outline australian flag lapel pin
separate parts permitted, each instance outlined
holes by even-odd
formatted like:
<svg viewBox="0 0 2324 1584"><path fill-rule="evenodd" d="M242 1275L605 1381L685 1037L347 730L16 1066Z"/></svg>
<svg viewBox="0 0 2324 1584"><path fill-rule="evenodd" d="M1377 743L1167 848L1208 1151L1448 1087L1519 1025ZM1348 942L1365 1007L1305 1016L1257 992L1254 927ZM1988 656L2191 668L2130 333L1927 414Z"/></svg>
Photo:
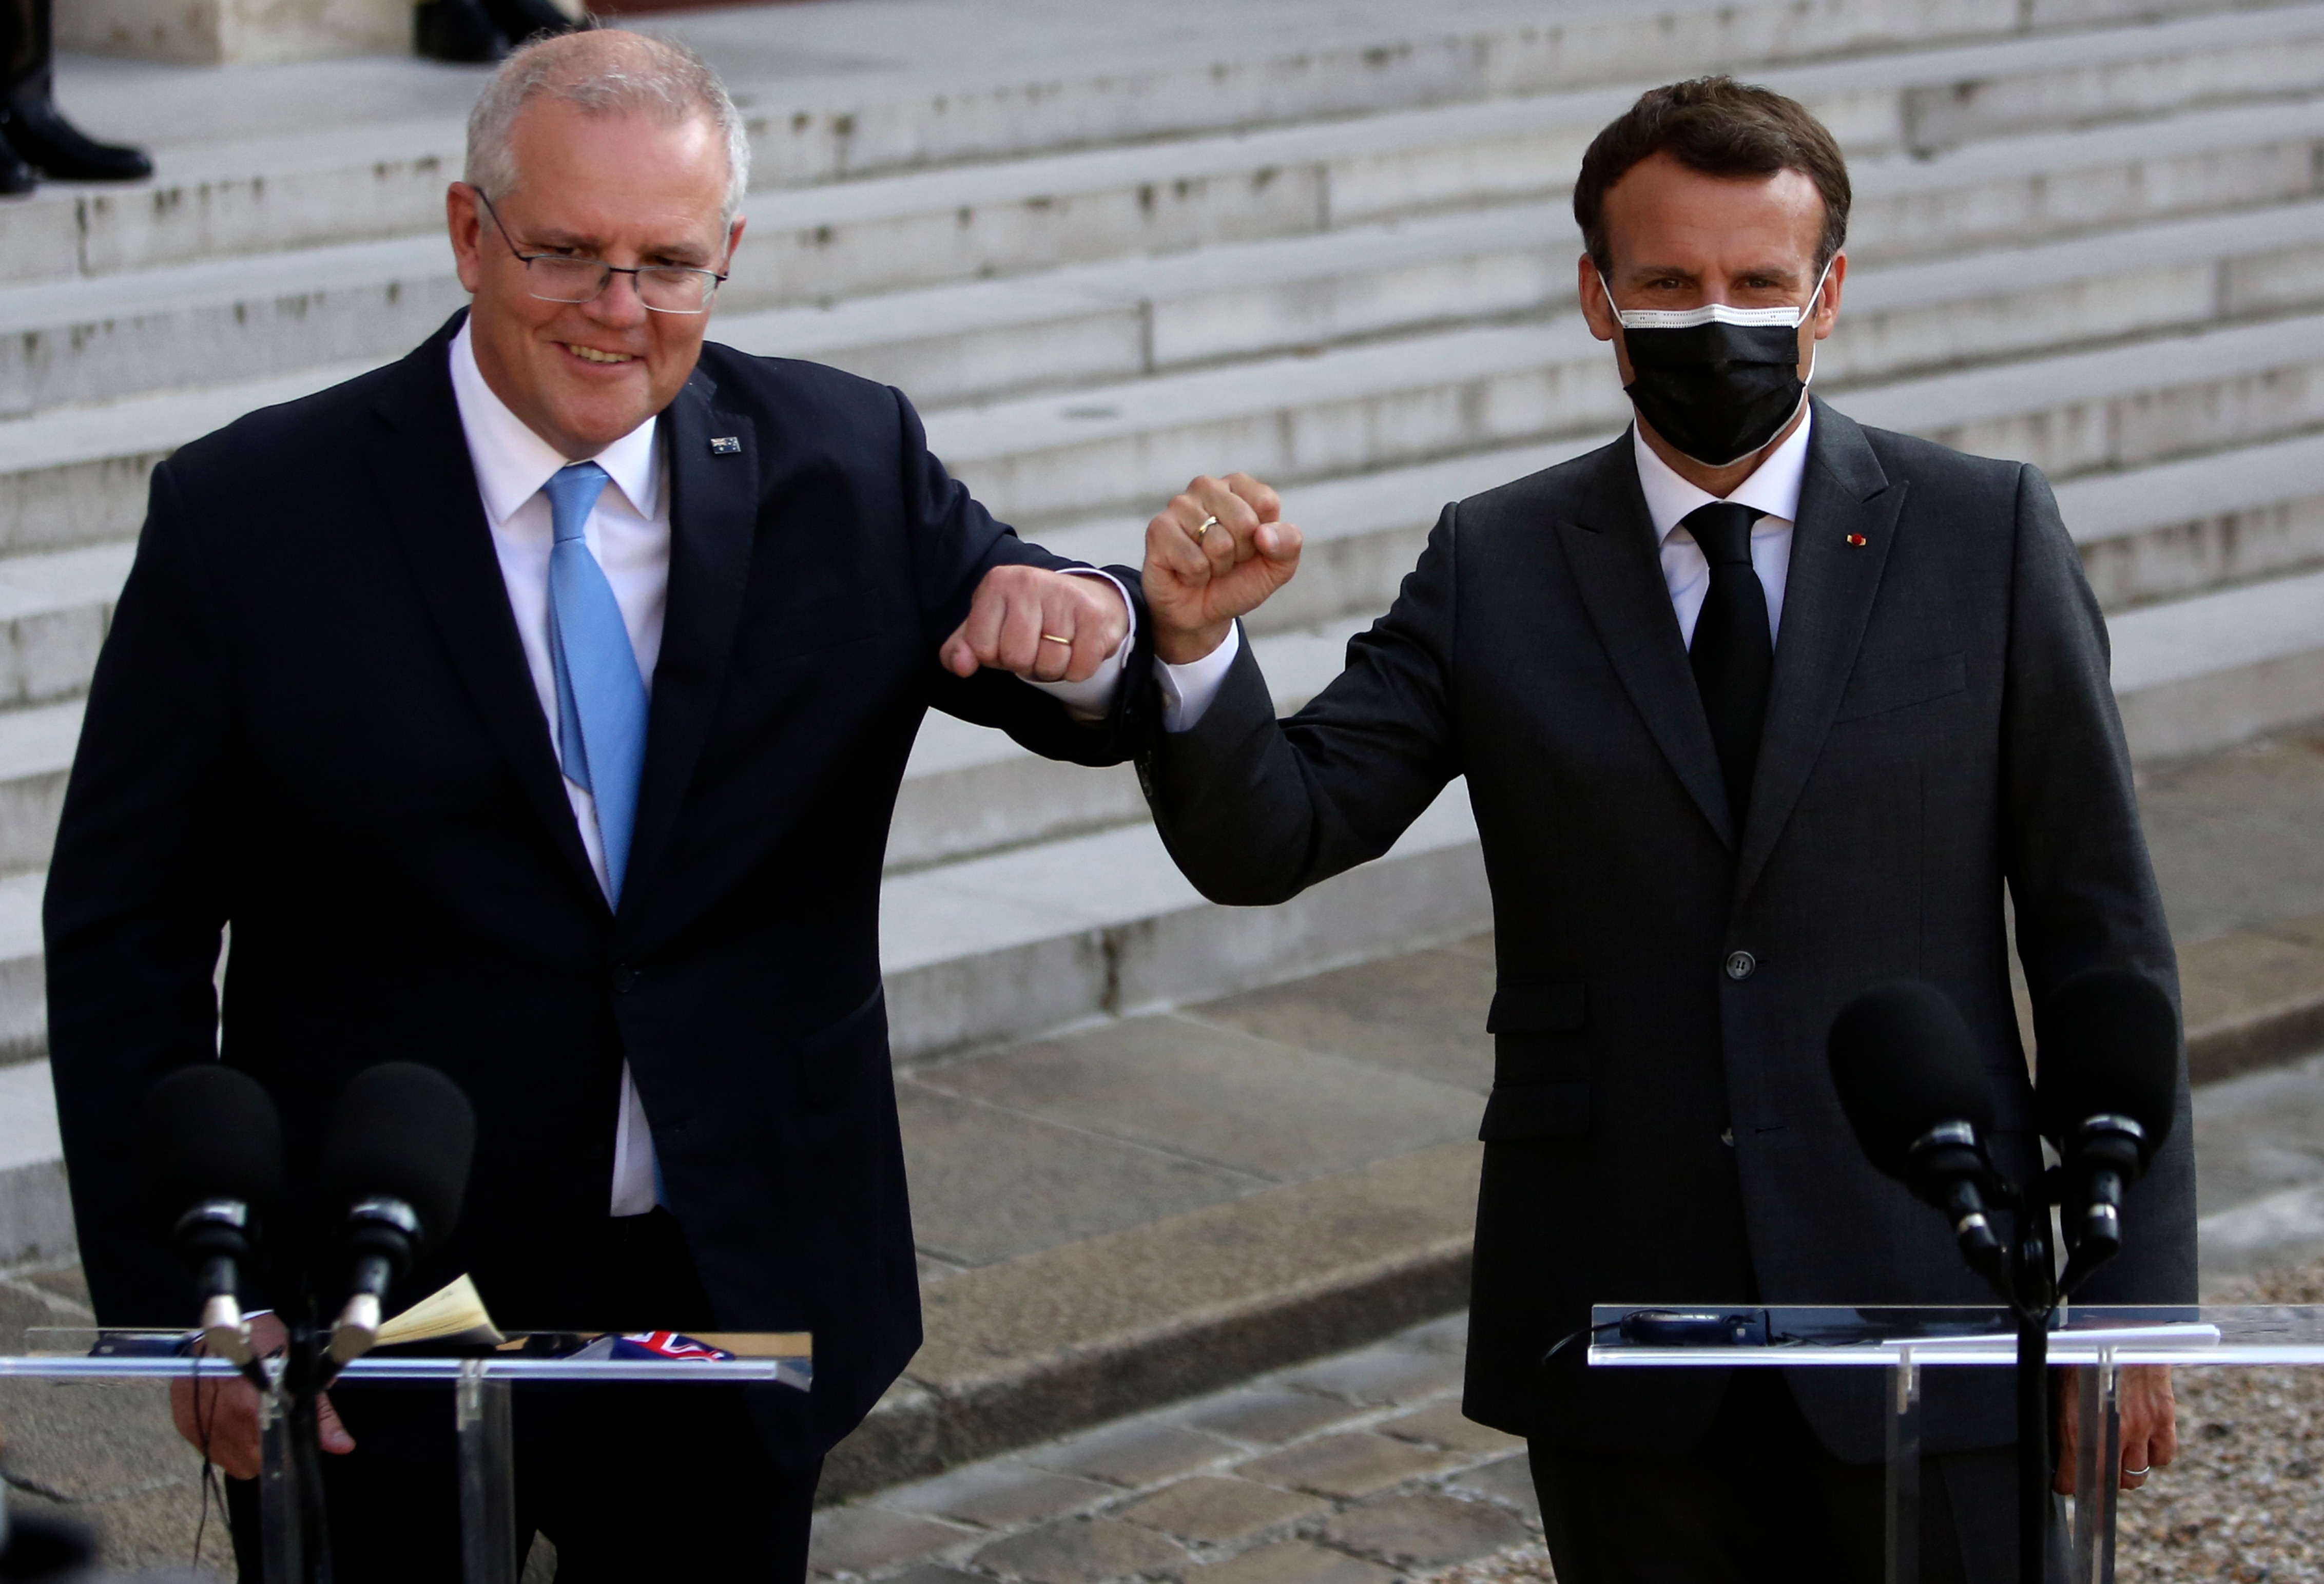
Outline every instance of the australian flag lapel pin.
<svg viewBox="0 0 2324 1584"><path fill-rule="evenodd" d="M712 437L709 441L710 451L715 456L727 456L739 455L742 448L739 437Z"/></svg>

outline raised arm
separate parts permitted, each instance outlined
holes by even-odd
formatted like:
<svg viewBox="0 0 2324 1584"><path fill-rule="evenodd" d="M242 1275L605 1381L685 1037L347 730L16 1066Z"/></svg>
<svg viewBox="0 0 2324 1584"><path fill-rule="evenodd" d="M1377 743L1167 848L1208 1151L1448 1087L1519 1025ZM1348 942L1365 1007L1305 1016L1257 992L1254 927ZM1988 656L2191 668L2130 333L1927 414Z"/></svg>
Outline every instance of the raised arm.
<svg viewBox="0 0 2324 1584"><path fill-rule="evenodd" d="M918 417L901 392L892 392L899 419L899 465L908 545L925 628L932 635L929 702L948 714L1003 730L1023 745L1047 757L1095 766L1120 763L1130 757L1139 732L1150 635L1138 623L1139 575L1127 567L1089 568L1026 542L993 519L929 450Z"/></svg>
<svg viewBox="0 0 2324 1584"><path fill-rule="evenodd" d="M1279 723L1256 658L1230 625L1286 579L1298 554L1297 530L1273 520L1271 491L1253 502L1255 521L1238 525L1234 559L1210 543L1221 528L1193 535L1185 497L1150 526L1145 583L1161 660L1185 654L1197 665L1224 642L1238 646L1214 695L1177 731L1157 732L1141 769L1159 830L1184 873L1212 900L1247 905L1279 902L1320 880L1382 854L1462 769L1450 685L1458 603L1458 510L1448 506L1388 615L1351 641L1343 673L1294 718ZM1202 564L1181 545L1191 538Z"/></svg>

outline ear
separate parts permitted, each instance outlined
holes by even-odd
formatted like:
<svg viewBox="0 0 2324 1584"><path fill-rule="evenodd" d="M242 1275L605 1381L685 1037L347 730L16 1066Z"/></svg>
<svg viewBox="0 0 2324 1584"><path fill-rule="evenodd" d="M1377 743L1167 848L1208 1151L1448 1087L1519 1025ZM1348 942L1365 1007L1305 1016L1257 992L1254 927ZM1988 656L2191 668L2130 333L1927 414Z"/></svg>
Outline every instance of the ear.
<svg viewBox="0 0 2324 1584"><path fill-rule="evenodd" d="M1840 309L1843 284L1848 266L1848 256L1842 252L1833 255L1812 313L1815 338L1821 339L1831 334Z"/></svg>
<svg viewBox="0 0 2324 1584"><path fill-rule="evenodd" d="M731 271L733 259L739 247L747 222L747 217L738 216L732 224L726 241L726 255L728 267Z"/></svg>
<svg viewBox="0 0 2324 1584"><path fill-rule="evenodd" d="M1593 260L1586 251L1579 259L1577 282L1580 306L1593 336L1601 341L1615 340L1619 326L1606 294L1606 289Z"/></svg>
<svg viewBox="0 0 2324 1584"><path fill-rule="evenodd" d="M457 273L464 289L473 295L479 290L482 279L482 227L485 224L475 189L463 181L456 181L449 185L447 194L447 231L455 254Z"/></svg>

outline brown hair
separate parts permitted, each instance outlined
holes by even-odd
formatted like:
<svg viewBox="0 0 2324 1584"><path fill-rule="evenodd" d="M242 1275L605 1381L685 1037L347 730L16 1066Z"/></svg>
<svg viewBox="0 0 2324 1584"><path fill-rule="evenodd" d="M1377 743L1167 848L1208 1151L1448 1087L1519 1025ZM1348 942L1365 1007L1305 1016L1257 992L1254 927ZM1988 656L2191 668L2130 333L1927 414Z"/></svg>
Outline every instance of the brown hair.
<svg viewBox="0 0 2324 1584"><path fill-rule="evenodd" d="M1812 180L1822 199L1824 218L1816 262L1820 270L1844 244L1851 191L1843 157L1830 131L1796 100L1721 75L1694 78L1651 89L1598 134L1583 157L1572 201L1590 255L1602 273L1611 269L1603 211L1604 194L1632 168L1656 153L1667 153L1687 168L1716 178L1766 178L1785 169L1799 170Z"/></svg>

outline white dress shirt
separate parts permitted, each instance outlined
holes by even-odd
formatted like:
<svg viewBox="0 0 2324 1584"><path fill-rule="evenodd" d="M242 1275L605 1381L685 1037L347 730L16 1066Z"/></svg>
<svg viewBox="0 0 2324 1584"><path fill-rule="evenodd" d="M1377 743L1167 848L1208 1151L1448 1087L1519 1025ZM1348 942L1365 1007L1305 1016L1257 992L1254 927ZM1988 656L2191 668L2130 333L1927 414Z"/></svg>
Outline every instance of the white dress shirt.
<svg viewBox="0 0 2324 1584"><path fill-rule="evenodd" d="M553 533L551 508L541 487L571 460L535 433L492 392L476 364L468 324L464 323L450 348L449 367L462 426L515 622L552 745L561 762L560 719L548 637L548 583ZM660 457L658 416L609 446L594 458L612 480L587 518L583 536L613 589L646 685L651 690L666 612L670 529L668 474ZM627 1063L623 1063L609 1209L614 1217L647 1213L656 1203L656 1164L650 1131ZM597 883L611 896L611 887L592 794L567 778L563 784Z"/></svg>
<svg viewBox="0 0 2324 1584"><path fill-rule="evenodd" d="M468 324L464 323L450 347L449 370L465 437L515 622L552 745L561 762L560 722L548 637L548 580L553 538L552 512L542 487L569 459L535 433L491 391L476 363ZM593 457L611 479L584 526L586 544L603 569L621 610L641 674L650 693L664 628L671 537L669 476L655 417ZM648 1119L625 1062L614 1151L609 1213L617 1216L648 1213L656 1204L656 1162ZM1127 638L1109 661L1083 684L1033 683L1079 714L1103 715L1131 645ZM602 889L612 894L593 796L567 778L565 787L586 852Z"/></svg>
<svg viewBox="0 0 2324 1584"><path fill-rule="evenodd" d="M1681 477L1652 450L1635 424L1632 428L1633 451L1659 554L1660 565L1684 641L1690 645L1709 585L1709 562L1691 533L1679 525L1692 511L1720 500ZM1725 500L1754 508L1761 513L1752 528L1750 548L1753 566L1765 590L1772 640L1779 634L1793 537L1807 457L1812 408L1803 414L1799 427Z"/></svg>
<svg viewBox="0 0 2324 1584"><path fill-rule="evenodd" d="M1690 511L1720 500L1682 478L1651 449L1634 424L1631 432L1634 455L1655 537L1663 574L1684 640L1689 645L1709 586L1708 560L1682 521ZM1756 508L1760 513L1750 536L1752 562L1765 589L1772 640L1779 633L1793 536L1806 462L1813 410L1810 408L1795 430L1725 500ZM1228 638L1210 655L1184 666L1158 664L1156 668L1164 700L1164 727L1171 732L1189 731L1208 710L1240 646L1239 629L1231 629Z"/></svg>

